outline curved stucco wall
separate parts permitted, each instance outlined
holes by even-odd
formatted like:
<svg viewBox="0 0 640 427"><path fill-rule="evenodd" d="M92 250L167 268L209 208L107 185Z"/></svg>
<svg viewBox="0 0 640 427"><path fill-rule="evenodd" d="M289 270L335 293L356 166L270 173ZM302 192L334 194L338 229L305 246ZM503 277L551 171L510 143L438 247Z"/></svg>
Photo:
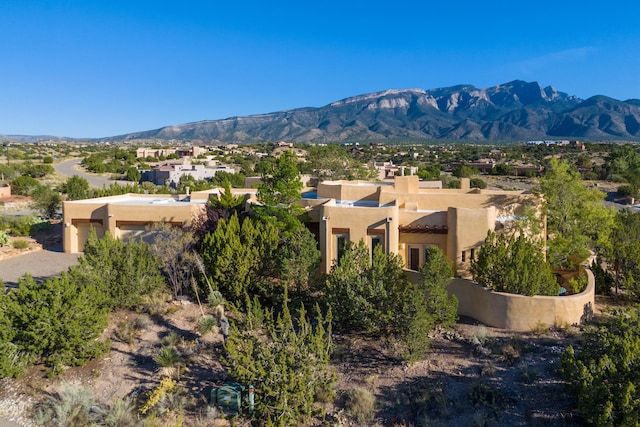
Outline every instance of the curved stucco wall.
<svg viewBox="0 0 640 427"><path fill-rule="evenodd" d="M595 298L595 280L592 272L585 268L588 280L587 288L581 293L573 295L553 297L549 296L527 296L495 292L486 289L476 283L468 280L457 278L453 278L448 288L449 294L455 295L459 301L458 314L475 319L489 326L518 331L529 331L541 324L548 326L561 326L567 324L580 324L585 312L593 310ZM412 272L408 274L411 281L419 280L419 273Z"/></svg>

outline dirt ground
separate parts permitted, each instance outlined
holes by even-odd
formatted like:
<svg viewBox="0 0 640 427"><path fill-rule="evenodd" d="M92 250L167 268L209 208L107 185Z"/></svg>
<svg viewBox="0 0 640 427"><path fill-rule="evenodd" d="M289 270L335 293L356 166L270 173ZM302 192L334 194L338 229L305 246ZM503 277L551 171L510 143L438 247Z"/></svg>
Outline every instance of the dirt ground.
<svg viewBox="0 0 640 427"><path fill-rule="evenodd" d="M328 415L317 425L444 426L576 426L582 424L575 410L576 402L565 391L557 369L562 351L568 344L576 341L579 328L551 329L544 328L528 333L515 333L482 325L470 319L462 318L452 330L433 332L431 348L423 361L408 365L396 356L397 352L390 340L365 338L357 336L334 336L335 348L332 364L338 379L336 403L327 407ZM65 382L88 388L99 401L107 403L126 396L144 396L159 384L160 377L154 358L167 336L177 334L176 344L185 366L178 380L186 396L184 425L206 426L221 424L207 410L207 403L212 386L220 385L228 379L219 361L222 353L222 336L216 333L200 337L197 332L197 321L201 315L198 304L187 301L170 303L162 308L161 313L153 316L127 311L113 313L103 337L111 339L111 349L108 354L79 368L69 368L56 377L48 378L42 367L34 367L20 380L3 380L0 389L0 401L11 396L34 403L59 389L61 383ZM376 396L376 409L373 421L358 425L344 409L344 394L355 386L369 389ZM126 324L138 326L134 332L126 328Z"/></svg>

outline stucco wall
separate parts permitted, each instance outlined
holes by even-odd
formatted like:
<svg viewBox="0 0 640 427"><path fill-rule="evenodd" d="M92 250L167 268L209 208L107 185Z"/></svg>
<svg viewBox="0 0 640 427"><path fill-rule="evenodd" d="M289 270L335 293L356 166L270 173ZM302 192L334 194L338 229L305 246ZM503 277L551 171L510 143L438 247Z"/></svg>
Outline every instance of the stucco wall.
<svg viewBox="0 0 640 427"><path fill-rule="evenodd" d="M11 187L7 184L4 185L0 184L0 199L7 198L11 197Z"/></svg>
<svg viewBox="0 0 640 427"><path fill-rule="evenodd" d="M566 324L579 324L586 308L593 309L595 297L595 280L591 270L585 269L588 280L587 288L581 294L554 297L550 296L526 296L502 293L490 291L475 283L467 280L457 278L453 279L448 289L450 295L455 294L459 301L458 314L470 317L490 326L519 331L529 331L541 323L550 326L560 326Z"/></svg>
<svg viewBox="0 0 640 427"><path fill-rule="evenodd" d="M589 284L581 294L554 297L548 296L535 296L531 297L490 291L471 281L458 278L453 278L448 288L449 295L455 295L458 299L458 314L470 317L489 326L518 331L530 331L540 324L548 326L561 326L567 324L579 324L586 310L593 309L595 297L595 279L590 269L585 269ZM407 271L408 278L414 282L421 280L420 272Z"/></svg>

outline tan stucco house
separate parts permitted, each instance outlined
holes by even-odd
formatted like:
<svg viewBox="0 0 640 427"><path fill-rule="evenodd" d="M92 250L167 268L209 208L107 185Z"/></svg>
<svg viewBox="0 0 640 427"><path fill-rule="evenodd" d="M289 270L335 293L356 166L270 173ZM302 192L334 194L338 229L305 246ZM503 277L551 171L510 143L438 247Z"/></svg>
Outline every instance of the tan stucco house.
<svg viewBox="0 0 640 427"><path fill-rule="evenodd" d="M459 272L465 272L489 232L506 226L522 214L525 203L538 203L538 199L531 194L521 191L494 191L469 188L469 179L462 179L461 189L442 189L432 183L420 182L417 176L397 176L392 181L378 182L348 181L326 181L304 193L302 204L309 212L311 220L309 227L317 235L323 258L322 268L327 273L346 242L363 240L372 248L380 244L385 251L399 254L404 259L407 269L418 270L424 262L424 248L433 245L442 249L455 264ZM190 224L194 217L201 213L207 200L218 195L221 189L193 192L187 196L151 195L130 194L67 202L63 203L63 243L65 252L82 252L90 227L94 227L100 237L107 229L114 237L123 238L144 233L146 226L161 222L184 226ZM256 203L255 189L233 189L234 193L247 194L248 203Z"/></svg>

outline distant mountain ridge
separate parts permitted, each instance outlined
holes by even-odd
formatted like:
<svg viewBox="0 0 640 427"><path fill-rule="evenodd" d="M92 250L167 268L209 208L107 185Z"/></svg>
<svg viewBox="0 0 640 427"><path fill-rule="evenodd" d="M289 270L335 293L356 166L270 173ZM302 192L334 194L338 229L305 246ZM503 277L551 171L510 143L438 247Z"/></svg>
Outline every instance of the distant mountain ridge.
<svg viewBox="0 0 640 427"><path fill-rule="evenodd" d="M428 90L420 89L391 90L354 96L317 108L308 107L257 115L232 117L220 120L208 120L100 139L106 141L149 139L201 140L205 142L237 143L275 141L287 141L304 143L323 142L409 140L516 141L535 139L640 140L640 99L621 101L599 95L583 100L559 91L550 86L542 88L538 83L517 80L489 88L479 89L471 85L462 85Z"/></svg>

